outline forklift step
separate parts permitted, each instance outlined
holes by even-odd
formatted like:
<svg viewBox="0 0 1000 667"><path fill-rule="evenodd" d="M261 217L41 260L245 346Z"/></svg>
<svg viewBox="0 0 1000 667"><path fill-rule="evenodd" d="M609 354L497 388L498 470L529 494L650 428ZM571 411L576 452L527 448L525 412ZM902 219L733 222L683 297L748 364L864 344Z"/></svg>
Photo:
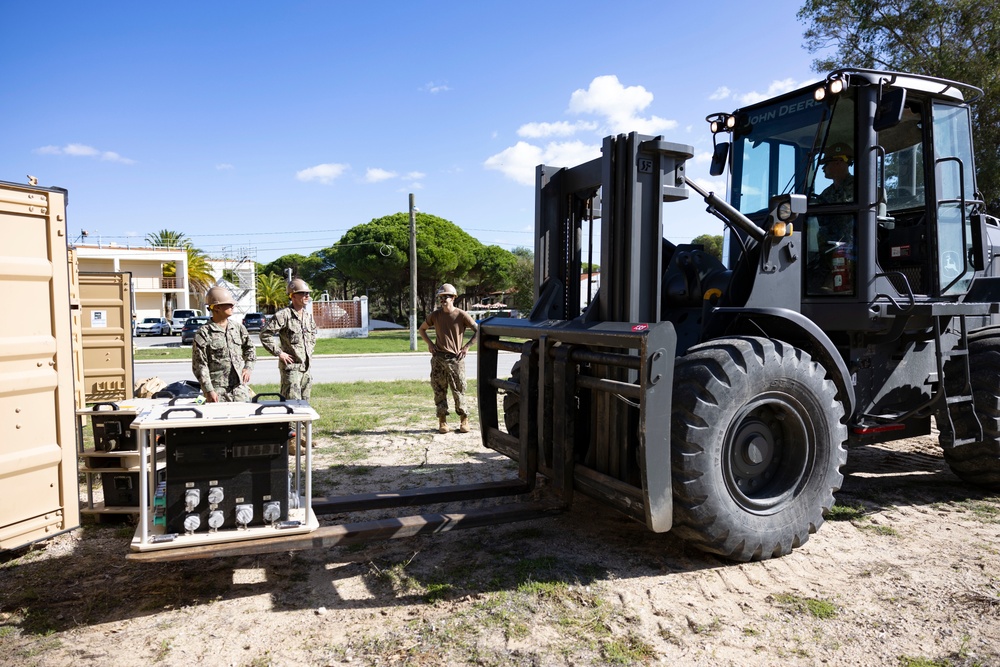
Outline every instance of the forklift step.
<svg viewBox="0 0 1000 667"><path fill-rule="evenodd" d="M974 398L970 395L964 395L958 396L947 397L947 405L964 404L970 404L974 403Z"/></svg>

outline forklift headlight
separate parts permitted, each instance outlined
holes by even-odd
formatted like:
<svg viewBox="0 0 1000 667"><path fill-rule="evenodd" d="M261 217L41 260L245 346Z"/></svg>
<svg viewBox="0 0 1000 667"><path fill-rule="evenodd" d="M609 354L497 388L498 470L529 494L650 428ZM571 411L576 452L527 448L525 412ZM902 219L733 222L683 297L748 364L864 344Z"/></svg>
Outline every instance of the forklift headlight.
<svg viewBox="0 0 1000 667"><path fill-rule="evenodd" d="M778 205L777 214L778 221L786 222L794 217L794 214L792 210L791 203L786 201Z"/></svg>
<svg viewBox="0 0 1000 667"><path fill-rule="evenodd" d="M705 118L710 124L710 129L713 134L717 134L726 131L731 131L737 126L737 119L735 115L724 113L714 113Z"/></svg>

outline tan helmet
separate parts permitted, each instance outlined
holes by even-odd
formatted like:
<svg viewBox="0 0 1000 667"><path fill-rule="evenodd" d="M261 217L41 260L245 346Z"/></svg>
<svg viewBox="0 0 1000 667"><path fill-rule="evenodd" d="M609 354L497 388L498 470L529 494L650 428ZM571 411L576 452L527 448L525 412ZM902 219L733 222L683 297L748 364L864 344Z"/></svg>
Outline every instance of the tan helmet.
<svg viewBox="0 0 1000 667"><path fill-rule="evenodd" d="M310 289L307 283L303 279L297 278L291 281L288 285L288 294L301 293L310 293Z"/></svg>
<svg viewBox="0 0 1000 667"><path fill-rule="evenodd" d="M451 284L445 282L437 292L438 296L446 295L457 296L456 288Z"/></svg>
<svg viewBox="0 0 1000 667"><path fill-rule="evenodd" d="M229 290L221 286L216 286L209 289L206 295L206 304L211 307L218 305L222 305L226 304L231 305L235 305L235 301Z"/></svg>
<svg viewBox="0 0 1000 667"><path fill-rule="evenodd" d="M836 143L826 148L821 157L820 164L825 164L834 161L842 161L850 165L853 163L854 157L853 151L849 145L845 143Z"/></svg>

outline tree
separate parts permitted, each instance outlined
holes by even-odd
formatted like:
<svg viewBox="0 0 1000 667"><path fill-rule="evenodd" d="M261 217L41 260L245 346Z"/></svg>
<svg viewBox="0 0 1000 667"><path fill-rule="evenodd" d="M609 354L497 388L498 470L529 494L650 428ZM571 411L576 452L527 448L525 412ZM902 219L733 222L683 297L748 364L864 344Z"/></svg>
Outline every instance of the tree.
<svg viewBox="0 0 1000 667"><path fill-rule="evenodd" d="M700 244L704 246L705 251L721 261L722 253L723 237L719 235L704 234L692 239L691 244Z"/></svg>
<svg viewBox="0 0 1000 667"><path fill-rule="evenodd" d="M205 293L215 282L207 256L199 249L195 248L190 244L186 247L189 291L197 300L203 297Z"/></svg>
<svg viewBox="0 0 1000 667"><path fill-rule="evenodd" d="M287 288L285 278L274 273L259 273L257 276L257 298L258 306L268 313L274 313L277 309L287 305L288 301Z"/></svg>
<svg viewBox="0 0 1000 667"><path fill-rule="evenodd" d="M208 259L204 252L194 247L191 241L182 233L164 229L154 234L146 235L146 242L153 246L174 249L185 249L187 256L187 269L188 291L194 303L198 303L210 286L215 282ZM163 277L176 277L176 262L168 262L163 265L162 270ZM172 295L168 293L165 297L167 311L173 311L173 304Z"/></svg>
<svg viewBox="0 0 1000 667"><path fill-rule="evenodd" d="M156 233L150 234L145 237L146 242L154 247L175 248L184 248L192 244L184 233L164 229Z"/></svg>
<svg viewBox="0 0 1000 667"><path fill-rule="evenodd" d="M333 246L320 253L328 260L324 267L335 266L345 278L363 286L369 295L373 292L393 305L394 319L402 320L409 309L410 264L409 259L409 213L396 213L353 227ZM467 275L475 265L477 248L482 247L479 242L450 221L424 213L417 213L418 310L426 312L429 304L433 304L435 290L444 282L451 282L457 286L467 282Z"/></svg>
<svg viewBox="0 0 1000 667"><path fill-rule="evenodd" d="M282 256L271 262L259 267L258 273L274 273L282 277L286 277L286 270L290 269L293 277L298 277L306 281L311 287L315 289L320 287L317 280L317 275L322 268L323 260L319 253L313 253L307 257L300 254L290 254Z"/></svg>
<svg viewBox="0 0 1000 667"><path fill-rule="evenodd" d="M480 298L494 292L505 291L512 286L512 272L516 263L517 259L511 252L495 245L477 247L475 254L475 265L469 273L472 288L476 297Z"/></svg>
<svg viewBox="0 0 1000 667"><path fill-rule="evenodd" d="M815 60L813 66L817 71L824 72L843 67L878 68L925 74L968 83L982 88L985 95L972 109L979 188L992 212L1000 211L1000 5L978 0L807 0L797 15L808 27L804 34L808 49L814 53L833 48L832 54Z"/></svg>
<svg viewBox="0 0 1000 667"><path fill-rule="evenodd" d="M512 253L516 259L515 264L511 272L511 280L514 291L508 299L508 305L526 314L530 312L534 304L534 258L533 253L530 249L523 247L514 248Z"/></svg>

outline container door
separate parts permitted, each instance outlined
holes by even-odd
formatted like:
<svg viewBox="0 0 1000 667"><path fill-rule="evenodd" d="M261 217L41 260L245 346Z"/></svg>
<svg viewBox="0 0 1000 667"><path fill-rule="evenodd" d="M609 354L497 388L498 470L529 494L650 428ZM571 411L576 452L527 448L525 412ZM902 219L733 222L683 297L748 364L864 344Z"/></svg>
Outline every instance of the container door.
<svg viewBox="0 0 1000 667"><path fill-rule="evenodd" d="M8 315L0 331L0 550L12 549L79 526L75 414L64 191L0 182L0 226L6 238L0 250L0 311Z"/></svg>
<svg viewBox="0 0 1000 667"><path fill-rule="evenodd" d="M86 403L129 400L133 397L133 363L130 273L83 273L78 274L80 301L80 330L82 339L83 385Z"/></svg>

